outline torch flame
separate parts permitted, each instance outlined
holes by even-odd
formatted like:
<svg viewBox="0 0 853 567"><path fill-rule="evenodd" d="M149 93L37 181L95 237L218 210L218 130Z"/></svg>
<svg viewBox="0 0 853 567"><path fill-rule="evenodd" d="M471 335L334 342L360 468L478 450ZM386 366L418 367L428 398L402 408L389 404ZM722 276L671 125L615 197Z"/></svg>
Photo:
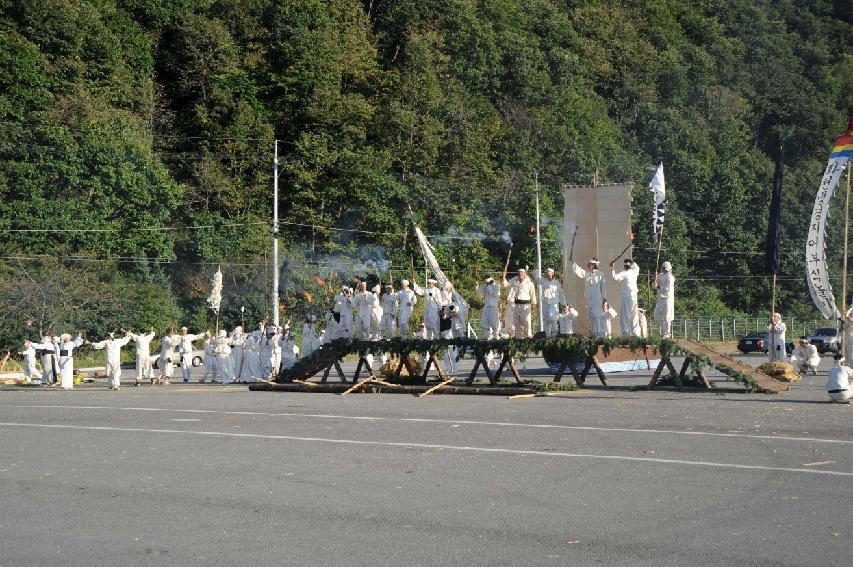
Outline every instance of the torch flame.
<svg viewBox="0 0 853 567"><path fill-rule="evenodd" d="M315 282L320 286L322 287L326 285L327 282L319 276L316 276L315 274L314 278Z"/></svg>
<svg viewBox="0 0 853 567"><path fill-rule="evenodd" d="M313 297L309 292L305 291L303 291L303 295L304 297L309 303L313 302Z"/></svg>

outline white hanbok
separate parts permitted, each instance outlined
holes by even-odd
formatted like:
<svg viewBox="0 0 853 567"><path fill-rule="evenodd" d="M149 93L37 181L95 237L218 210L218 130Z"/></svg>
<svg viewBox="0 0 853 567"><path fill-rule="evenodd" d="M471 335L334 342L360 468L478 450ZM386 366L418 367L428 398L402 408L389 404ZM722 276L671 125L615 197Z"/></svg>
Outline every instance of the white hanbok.
<svg viewBox="0 0 853 567"><path fill-rule="evenodd" d="M119 339L109 338L92 344L93 348L100 350L101 349L105 350L105 354L106 372L109 383L114 390L120 388L121 366L121 348L128 344L131 339L129 335Z"/></svg>
<svg viewBox="0 0 853 567"><path fill-rule="evenodd" d="M73 350L84 344L84 340L79 336L72 340L67 342L62 342L59 346L59 357L60 387L63 389L73 389L73 383L74 366L73 359Z"/></svg>
<svg viewBox="0 0 853 567"><path fill-rule="evenodd" d="M592 270L588 271L582 268L576 263L572 262L572 268L573 272L578 277L585 280L584 295L587 305L587 312L590 323L592 335L601 337L607 334L603 302L607 295L606 280L603 273L599 270Z"/></svg>
<svg viewBox="0 0 853 567"><path fill-rule="evenodd" d="M150 352L150 344L155 336L155 332L151 331L146 334L130 334L131 339L135 342L136 350L136 383L143 379L153 381L153 369Z"/></svg>

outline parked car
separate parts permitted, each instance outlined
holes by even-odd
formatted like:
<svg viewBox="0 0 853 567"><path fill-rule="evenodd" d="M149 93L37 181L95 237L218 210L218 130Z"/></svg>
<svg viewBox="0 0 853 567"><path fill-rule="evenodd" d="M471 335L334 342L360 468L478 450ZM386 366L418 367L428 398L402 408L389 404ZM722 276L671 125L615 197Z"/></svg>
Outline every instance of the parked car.
<svg viewBox="0 0 853 567"><path fill-rule="evenodd" d="M809 338L809 343L816 346L817 349L820 354L824 354L827 352L838 352L840 347L840 338L837 328L823 327L815 330Z"/></svg>
<svg viewBox="0 0 853 567"><path fill-rule="evenodd" d="M742 353L758 352L767 353L769 349L770 342L766 332L753 332L739 339L737 347ZM790 355L794 349L794 344L792 340L786 340L786 353Z"/></svg>
<svg viewBox="0 0 853 567"><path fill-rule="evenodd" d="M200 367L204 362L205 354L203 349L193 349L192 366L195 367ZM172 359L175 367L181 367L181 358L179 350L180 347L177 347ZM151 355L153 368L158 369L159 367L159 353Z"/></svg>

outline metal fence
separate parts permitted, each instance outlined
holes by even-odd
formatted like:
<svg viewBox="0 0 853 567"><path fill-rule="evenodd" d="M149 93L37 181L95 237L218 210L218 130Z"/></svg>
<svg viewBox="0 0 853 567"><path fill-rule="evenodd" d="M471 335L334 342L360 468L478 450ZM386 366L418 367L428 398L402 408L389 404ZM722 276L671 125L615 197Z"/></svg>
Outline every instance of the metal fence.
<svg viewBox="0 0 853 567"><path fill-rule="evenodd" d="M673 334L675 338L688 338L705 342L717 342L736 341L748 333L757 332L766 332L768 322L767 318L734 318L704 317L702 318L679 319L673 320ZM811 335L816 328L823 327L834 327L833 322L818 319L802 320L791 317L787 317L782 319L786 325L788 339ZM470 336L478 335L480 331L479 317L474 315L469 318L469 330L474 332ZM661 336L659 324L649 320L649 331L652 338ZM618 319L613 322L614 329L618 331ZM534 323L534 330L538 330L538 324Z"/></svg>
<svg viewBox="0 0 853 567"><path fill-rule="evenodd" d="M695 318L693 319L677 319L673 321L673 335L677 338L689 338L699 341L735 341L746 334L754 332L766 332L768 322L767 318ZM812 334L814 330L820 327L835 327L831 322L817 319L803 320L789 317L782 319L787 328L787 338L791 338ZM650 332L651 336L660 336L660 327L652 321Z"/></svg>

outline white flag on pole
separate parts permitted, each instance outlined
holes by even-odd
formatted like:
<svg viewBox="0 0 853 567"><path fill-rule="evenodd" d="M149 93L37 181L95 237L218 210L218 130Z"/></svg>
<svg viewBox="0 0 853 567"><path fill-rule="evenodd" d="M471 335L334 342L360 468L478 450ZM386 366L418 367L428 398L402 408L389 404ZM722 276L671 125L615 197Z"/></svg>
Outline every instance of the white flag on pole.
<svg viewBox="0 0 853 567"><path fill-rule="evenodd" d="M664 225L666 209L666 193L663 163L661 162L650 182L649 186L654 194L653 221L653 233L656 241Z"/></svg>

